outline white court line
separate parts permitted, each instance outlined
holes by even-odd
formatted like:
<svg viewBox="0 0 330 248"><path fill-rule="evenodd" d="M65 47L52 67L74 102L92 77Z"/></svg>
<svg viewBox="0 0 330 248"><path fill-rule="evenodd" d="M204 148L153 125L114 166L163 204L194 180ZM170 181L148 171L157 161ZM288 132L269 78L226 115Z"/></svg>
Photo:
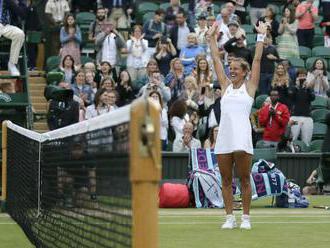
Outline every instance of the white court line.
<svg viewBox="0 0 330 248"><path fill-rule="evenodd" d="M330 224L330 222L318 221L305 222L301 221L293 221L285 222L287 221L273 222L275 221L269 222L258 222L252 221L252 224ZM197 224L195 225L208 224L219 224L219 222L218 221L214 222L216 221L212 222L161 222L158 224L163 225L192 225Z"/></svg>
<svg viewBox="0 0 330 248"><path fill-rule="evenodd" d="M251 218L320 218L329 217L326 215L313 215L307 216L303 215L299 216L283 215L280 216L276 215L270 216L272 215L258 215L250 214ZM161 218L212 218L217 217L222 218L225 216L219 215L215 216L211 215L209 216L205 215L201 216L193 216L195 215L188 216L190 215L179 216L175 215L173 216L167 215L169 216L158 216Z"/></svg>

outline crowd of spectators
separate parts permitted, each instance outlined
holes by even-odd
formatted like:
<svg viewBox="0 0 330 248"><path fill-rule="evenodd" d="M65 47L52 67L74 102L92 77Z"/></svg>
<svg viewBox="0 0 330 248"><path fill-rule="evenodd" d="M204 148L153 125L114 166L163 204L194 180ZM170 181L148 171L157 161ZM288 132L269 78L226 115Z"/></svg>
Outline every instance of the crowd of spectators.
<svg viewBox="0 0 330 248"><path fill-rule="evenodd" d="M215 22L219 23L218 37L219 59L223 60L226 73L230 77L230 62L236 58L243 58L251 65L254 52L253 44L247 39L253 32L253 26L264 21L269 27L264 46L258 95L268 94L270 97L259 110L252 111L251 119L255 143L261 140L267 145L277 146L289 127L290 135L294 140L299 138L309 146L312 138L313 122L311 115L311 102L318 96L327 98L329 86L326 61L321 58L315 60L311 68L297 68L291 65L291 58L299 58L299 46L313 48L313 36L318 25L324 30L324 47L330 47L330 2L326 0L292 0L282 1L282 8L267 0L238 0L222 2L221 9L216 8L218 1L206 0L188 0L188 9L184 9L180 0L170 0L167 8L154 11L153 17L142 22L138 17L138 8L136 2L143 5L143 1L117 0L79 1L69 0L47 0L44 10L51 28L51 41L54 54L61 56L61 63L56 71L63 73L66 86L72 89L80 107L78 120L82 121L112 111L118 107L128 104L139 96L150 97L161 105L161 138L164 150L184 151L192 147L214 147L220 117L221 89L214 74L208 41L208 29ZM76 14L82 12L93 12L97 18L90 23L87 40L95 45L94 63L83 63L81 56L84 35L75 19ZM28 1L30 5L34 2Z"/></svg>

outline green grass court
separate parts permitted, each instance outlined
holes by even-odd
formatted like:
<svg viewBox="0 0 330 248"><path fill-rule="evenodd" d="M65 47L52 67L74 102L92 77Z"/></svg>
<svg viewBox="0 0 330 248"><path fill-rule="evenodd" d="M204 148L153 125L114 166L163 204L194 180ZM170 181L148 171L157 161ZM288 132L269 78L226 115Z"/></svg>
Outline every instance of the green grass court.
<svg viewBox="0 0 330 248"><path fill-rule="evenodd" d="M264 247L271 248L276 247L299 248L303 247L328 248L330 240L330 210L318 209L312 208L313 205L330 205L330 196L314 196L309 198L311 202L311 207L304 209L288 209L264 208L271 203L271 198L255 201L252 205L251 216L253 228L251 231L241 231L240 229L230 230L221 230L220 225L224 219L224 210L220 209L160 209L159 214L160 238L160 248L193 248L197 247L208 248L226 248L232 247L253 248ZM0 248L28 248L32 246L26 238L24 234L16 223L11 220L6 214L0 215ZM242 211L235 211L238 221Z"/></svg>

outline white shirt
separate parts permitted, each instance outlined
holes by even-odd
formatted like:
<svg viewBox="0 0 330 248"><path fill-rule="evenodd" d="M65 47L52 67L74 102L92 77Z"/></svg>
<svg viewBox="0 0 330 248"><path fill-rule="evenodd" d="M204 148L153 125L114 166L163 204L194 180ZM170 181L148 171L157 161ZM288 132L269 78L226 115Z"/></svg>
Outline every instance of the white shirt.
<svg viewBox="0 0 330 248"><path fill-rule="evenodd" d="M186 47L188 43L187 38L187 37L190 32L190 31L186 23L182 26L178 26L178 34L177 47L180 51L181 50L185 47Z"/></svg>
<svg viewBox="0 0 330 248"><path fill-rule="evenodd" d="M134 43L131 39L127 41L128 54L127 59L127 67L132 67L137 69L146 67L150 57L149 55L148 48L148 41L144 39L139 41L134 41Z"/></svg>
<svg viewBox="0 0 330 248"><path fill-rule="evenodd" d="M86 120L96 117L100 115L102 115L111 111L112 110L110 106L105 106L101 108L97 109L96 109L94 104L93 104L89 106L88 106L86 110L85 117Z"/></svg>
<svg viewBox="0 0 330 248"><path fill-rule="evenodd" d="M236 151L245 151L246 153L253 154L252 134L252 130L250 120L250 114L254 99L248 94L245 83L238 89L234 89L232 83L228 86L221 100L221 116L218 133L214 150L214 154L221 154L232 153Z"/></svg>
<svg viewBox="0 0 330 248"><path fill-rule="evenodd" d="M169 122L168 121L168 116L167 111L164 107L161 112L161 116L160 121L161 121L160 130L160 136L161 140L167 140L168 136L168 126Z"/></svg>
<svg viewBox="0 0 330 248"><path fill-rule="evenodd" d="M65 13L70 11L70 8L68 2L65 0L48 0L45 7L45 13L50 14L51 14L55 22L62 22L64 18L65 14Z"/></svg>
<svg viewBox="0 0 330 248"><path fill-rule="evenodd" d="M103 42L102 51L102 60L100 61L106 61L110 63L112 67L116 66L117 54L117 48L115 39L116 35L112 33L108 35L107 36Z"/></svg>
<svg viewBox="0 0 330 248"><path fill-rule="evenodd" d="M200 140L196 139L192 137L191 141L190 142L190 147L185 145L183 142L183 140L181 136L180 138L176 138L173 143L173 152L189 152L190 150L190 148L201 148L201 144Z"/></svg>

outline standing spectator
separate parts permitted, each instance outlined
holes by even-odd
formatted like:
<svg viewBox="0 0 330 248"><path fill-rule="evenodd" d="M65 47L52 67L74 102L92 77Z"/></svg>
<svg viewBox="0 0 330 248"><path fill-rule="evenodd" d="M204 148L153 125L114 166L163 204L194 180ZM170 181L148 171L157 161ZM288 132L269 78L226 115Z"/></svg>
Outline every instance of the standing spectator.
<svg viewBox="0 0 330 248"><path fill-rule="evenodd" d="M201 15L210 16L214 16L214 7L213 0L201 0L197 2L195 8L195 14L197 18Z"/></svg>
<svg viewBox="0 0 330 248"><path fill-rule="evenodd" d="M106 21L106 12L105 8L101 7L100 6L97 10L96 15L96 20L91 23L89 28L88 37L89 41L94 42L95 42L96 38L97 35L102 32L102 27L103 25Z"/></svg>
<svg viewBox="0 0 330 248"><path fill-rule="evenodd" d="M325 61L321 59L316 59L318 60L315 60L311 69L309 73L308 71L306 82L307 80L307 87L313 89L315 94L319 96L323 96L326 97L328 88L329 90L329 84L327 76L327 70L326 66Z"/></svg>
<svg viewBox="0 0 330 248"><path fill-rule="evenodd" d="M169 125L167 109L163 106L163 103L161 95L158 91L153 91L149 93L149 97L153 100L157 102L158 105L159 103L161 113L160 114L160 137L162 145L162 150L165 151L166 151L168 140L168 129Z"/></svg>
<svg viewBox="0 0 330 248"><path fill-rule="evenodd" d="M85 72L83 70L79 70L76 75L75 79L75 83L72 86L72 90L74 91L74 95L75 95L81 98L86 106L90 105L92 103L93 99L92 100L93 91L90 85L86 84Z"/></svg>
<svg viewBox="0 0 330 248"><path fill-rule="evenodd" d="M278 61L279 57L277 50L275 46L272 46L272 39L270 35L268 35L265 39L264 44L264 48L263 53L261 59L261 63L263 66L261 67L260 74L259 93L262 94L268 94L271 88L271 85L275 68L275 62Z"/></svg>
<svg viewBox="0 0 330 248"><path fill-rule="evenodd" d="M104 61L100 63L100 70L97 71L95 77L95 81L98 83L98 89L101 82L104 78L111 77L113 80L117 81L117 76L115 68L112 68L111 64L109 62L105 61Z"/></svg>
<svg viewBox="0 0 330 248"><path fill-rule="evenodd" d="M184 69L185 75L190 75L196 65L195 57L201 54L205 54L205 52L203 48L198 44L197 37L195 33L190 33L186 38L188 42L187 46L182 49L180 53L180 58L184 66Z"/></svg>
<svg viewBox="0 0 330 248"><path fill-rule="evenodd" d="M172 104L169 110L170 124L175 134L174 138L180 138L183 134L183 128L185 124L185 123L189 121L189 117L187 113L187 108L186 101L183 99L178 99Z"/></svg>
<svg viewBox="0 0 330 248"><path fill-rule="evenodd" d="M316 8L313 4L314 0L308 0L305 2L301 2L296 9L296 17L298 20L298 29L297 33L299 46L303 46L311 48L313 47L314 27L314 22L317 20L318 16L318 8Z"/></svg>
<svg viewBox="0 0 330 248"><path fill-rule="evenodd" d="M41 25L39 15L38 16L36 1L31 0L27 0L27 12L25 22L25 32L34 31L40 32L41 30ZM32 70L36 68L36 64L38 49L38 44L29 42L27 42L27 46L28 66L29 69Z"/></svg>
<svg viewBox="0 0 330 248"><path fill-rule="evenodd" d="M245 41L245 37L242 31L243 30L238 30L234 37L228 40L224 45L224 49L229 53L232 53L237 57L245 59L251 66L252 60L252 54L251 50L247 48L244 42Z"/></svg>
<svg viewBox="0 0 330 248"><path fill-rule="evenodd" d="M119 76L120 81L118 82L117 87L116 89L118 93L118 97L117 104L119 107L129 104L133 101L135 97L134 95L134 91L133 91L131 78L129 72L125 70L124 70L120 72L120 78Z"/></svg>
<svg viewBox="0 0 330 248"><path fill-rule="evenodd" d="M277 147L278 144L281 140L283 134L285 133L286 127L290 118L290 114L288 109L286 105L282 104L278 101L279 99L279 94L278 90L274 89L270 92L271 105L266 105L260 110L259 115L259 120L260 124L264 127L263 140L266 146L273 146Z"/></svg>
<svg viewBox="0 0 330 248"><path fill-rule="evenodd" d="M143 30L142 26L136 24L133 28L133 34L127 42L128 55L127 58L127 69L133 81L141 79L144 75L145 75L146 71L145 69L149 59L148 42L145 38L144 40L144 35L142 34Z"/></svg>
<svg viewBox="0 0 330 248"><path fill-rule="evenodd" d="M95 45L96 43L96 50L98 51L97 56L97 61L100 62L106 61L110 63L111 67L115 68L116 65L121 52L126 52L126 43L122 37L114 28L113 23L109 22L105 24L104 25L104 30L96 36Z"/></svg>
<svg viewBox="0 0 330 248"><path fill-rule="evenodd" d="M82 41L81 33L80 28L76 25L74 17L72 14L69 14L65 16L64 20L64 24L60 31L60 39L61 45L62 47L60 51L60 55L62 59L67 55L71 55L72 56L74 61L75 61L75 65L79 65L81 64L80 55L80 45Z"/></svg>
<svg viewBox="0 0 330 248"><path fill-rule="evenodd" d="M255 24L260 17L265 13L265 10L270 1L266 0L250 0L250 20L252 24Z"/></svg>
<svg viewBox="0 0 330 248"><path fill-rule="evenodd" d="M296 9L300 3L300 0L287 0L287 3L284 5L283 10L286 8L288 8L292 10L293 10L294 13Z"/></svg>
<svg viewBox="0 0 330 248"><path fill-rule="evenodd" d="M170 72L166 75L165 80L165 85L169 87L171 91L171 102L173 102L183 93L184 89L184 82L185 78L184 73L184 68L182 63L180 59L179 58L175 58L171 61L170 66Z"/></svg>
<svg viewBox="0 0 330 248"><path fill-rule="evenodd" d="M223 23L227 24L232 21L240 22L239 18L238 17L235 13L235 5L233 1L229 1L224 5L226 6L222 8L220 14L219 13L216 20L220 23L221 22L225 22Z"/></svg>
<svg viewBox="0 0 330 248"><path fill-rule="evenodd" d="M3 36L11 41L10 55L8 63L8 69L9 73L13 76L20 76L20 73L16 66L18 62L19 56L20 51L24 43L25 36L23 31L14 25L12 21L11 17L20 16L24 18L26 14L26 7L25 3L21 0L17 1L7 0L0 0L0 37Z"/></svg>
<svg viewBox="0 0 330 248"><path fill-rule="evenodd" d="M143 27L143 32L145 35L145 39L148 40L149 52L150 55L154 54L156 45L158 41L162 36L166 36L167 34L167 29L166 24L162 21L162 17L164 14L164 10L160 9L159 9L155 11L155 13L153 19L146 22Z"/></svg>
<svg viewBox="0 0 330 248"><path fill-rule="evenodd" d="M114 28L117 29L126 29L130 27L131 25L131 16L133 12L133 1L131 0L102 0L102 6L110 11L110 15L109 20L114 24Z"/></svg>
<svg viewBox="0 0 330 248"><path fill-rule="evenodd" d="M235 14L237 15L239 19L241 24L247 24L246 15L247 17L247 12L246 8L249 2L248 0L234 0L233 2L237 3L236 4L235 10Z"/></svg>
<svg viewBox="0 0 330 248"><path fill-rule="evenodd" d="M195 32L197 36L198 42L200 45L201 46L206 50L208 45L207 43L206 36L208 30L206 16L204 15L200 15L198 18L198 25L195 29Z"/></svg>
<svg viewBox="0 0 330 248"><path fill-rule="evenodd" d="M270 34L272 38L273 44L276 44L276 38L278 35L279 24L277 20L275 18L276 14L273 9L272 7L267 7L263 16L259 18L256 24L257 26L260 21L266 23L268 27L267 34Z"/></svg>
<svg viewBox="0 0 330 248"><path fill-rule="evenodd" d="M278 91L279 95L279 99L278 99L280 103L285 104L290 110L290 102L288 96L288 89L290 85L290 78L288 72L283 65L284 64L279 63L277 66L275 71L274 74L272 82L272 88L276 89Z"/></svg>
<svg viewBox="0 0 330 248"><path fill-rule="evenodd" d="M63 59L61 63L61 65L58 69L58 71L63 73L64 75L64 81L69 84L72 85L74 82L76 74L74 64L74 60L72 56L70 55L66 55Z"/></svg>
<svg viewBox="0 0 330 248"><path fill-rule="evenodd" d="M283 16L280 24L278 32L279 32L278 43L278 52L281 59L286 59L295 57L298 58L299 56L299 48L297 36L297 32L298 22L295 18L295 13L292 9L286 8L285 8L283 12Z"/></svg>
<svg viewBox="0 0 330 248"><path fill-rule="evenodd" d="M313 91L313 89L308 87L308 84L306 80L306 69L299 69L297 73L297 78L295 86L290 88L290 96L292 99L292 115L290 121L294 123L291 125L291 129L292 141L297 140L300 134L303 142L309 147L312 137L313 131L313 120L311 117L311 103L315 98Z"/></svg>
<svg viewBox="0 0 330 248"><path fill-rule="evenodd" d="M230 14L227 8L224 7L224 9L223 7L218 15L217 14L216 21L219 23L224 23L226 26L230 21ZM209 27L211 27L210 25Z"/></svg>
<svg viewBox="0 0 330 248"><path fill-rule="evenodd" d="M176 48L177 54L180 54L181 50L187 46L187 37L189 33L194 32L194 29L187 24L186 20L186 16L185 12L179 12L176 17L176 23L174 27L170 30L169 35L170 38L175 48Z"/></svg>
<svg viewBox="0 0 330 248"><path fill-rule="evenodd" d="M321 29L322 28L325 28L324 37L324 46L326 47L330 47L330 12L328 15L324 15L323 19L320 24ZM330 1L329 2L330 4ZM330 9L330 6L329 7Z"/></svg>
<svg viewBox="0 0 330 248"><path fill-rule="evenodd" d="M169 30L175 25L176 16L179 12L183 12L185 10L179 5L181 5L181 1L179 0L170 0L170 6L166 9L165 18L165 22Z"/></svg>
<svg viewBox="0 0 330 248"><path fill-rule="evenodd" d="M182 136L176 137L176 138L173 143L173 152L189 152L191 148L201 148L201 142L197 139L195 139L192 135L194 130L193 129L193 124L190 122L186 122L184 125L182 132Z"/></svg>
<svg viewBox="0 0 330 248"><path fill-rule="evenodd" d="M160 72L164 77L167 75L170 69L170 61L174 58L176 54L176 50L170 39L165 37L162 37L158 42L156 48L155 54L153 56L158 63Z"/></svg>
<svg viewBox="0 0 330 248"><path fill-rule="evenodd" d="M68 2L65 0L48 0L46 4L45 9L46 16L48 20L48 25L50 36L49 38L50 46L49 56L54 55L58 55L58 53L60 46L59 40L60 29L64 19L65 15L69 13L70 12L70 8Z"/></svg>
<svg viewBox="0 0 330 248"><path fill-rule="evenodd" d="M108 95L108 91L104 88L102 88L98 90L95 95L94 103L87 107L85 115L85 119L88 120L95 117L108 113L111 110L109 105L108 104L109 97Z"/></svg>
<svg viewBox="0 0 330 248"><path fill-rule="evenodd" d="M196 80L199 90L203 89L204 86L205 88L204 92L210 89L210 86L212 82L212 71L206 58L201 58L197 60L197 64L196 68L193 72L192 74L196 79Z"/></svg>

